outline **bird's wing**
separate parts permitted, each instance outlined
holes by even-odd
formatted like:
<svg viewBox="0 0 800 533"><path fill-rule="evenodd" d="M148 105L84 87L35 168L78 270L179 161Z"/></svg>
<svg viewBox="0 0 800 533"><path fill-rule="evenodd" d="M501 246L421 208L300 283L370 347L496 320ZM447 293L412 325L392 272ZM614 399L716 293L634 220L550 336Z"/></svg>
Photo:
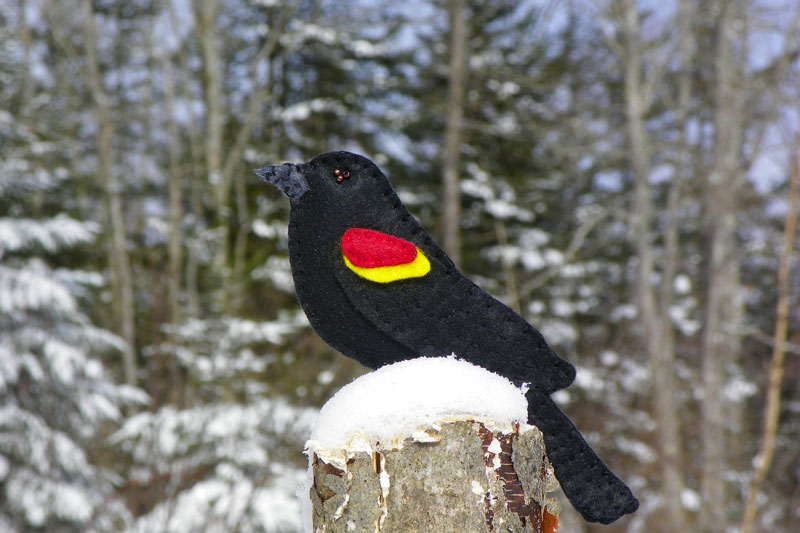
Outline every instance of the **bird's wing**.
<svg viewBox="0 0 800 533"><path fill-rule="evenodd" d="M429 266L414 271L414 275L400 276L389 281L370 279L370 273L353 269L345 253L335 268L336 279L352 306L380 331L422 356L442 356L454 353L459 357L520 383L527 382L546 393L568 386L574 379L575 369L551 350L540 333L512 310L475 285L450 264L439 260L444 255L438 247L431 248L432 241L427 237L413 244Z"/></svg>

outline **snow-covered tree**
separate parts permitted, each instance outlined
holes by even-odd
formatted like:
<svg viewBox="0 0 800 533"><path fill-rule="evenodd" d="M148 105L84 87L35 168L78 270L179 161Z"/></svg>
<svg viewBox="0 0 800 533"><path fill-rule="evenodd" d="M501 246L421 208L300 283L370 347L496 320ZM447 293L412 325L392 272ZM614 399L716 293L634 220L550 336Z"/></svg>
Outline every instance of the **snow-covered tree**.
<svg viewBox="0 0 800 533"><path fill-rule="evenodd" d="M64 167L47 168L42 162L49 162L64 146L44 140L5 111L0 114L0 141L4 154L0 166L0 531L68 531L113 530L127 517L127 509L112 497L117 478L113 472L97 465L108 427L121 421L124 407L141 404L148 400L140 390L116 384L106 364L118 360L124 342L116 335L93 324L86 312L87 297L104 285L104 277L96 271L70 266L69 256L77 249L93 245L99 229L95 223L78 220L63 212L48 214L53 196L68 186L71 177Z"/></svg>
<svg viewBox="0 0 800 533"><path fill-rule="evenodd" d="M304 480L305 470L301 451L317 409L298 407L282 399L256 378L276 367L277 358L268 354L287 342L288 338L307 325L303 315L282 316L271 322L246 320L229 317L212 320L188 319L170 336L178 342L174 363L179 369L182 394L171 396L181 407L166 405L154 412L145 412L132 416L112 437L112 441L130 457L130 466L122 491L138 516L130 531L190 532L194 531L293 532L300 530L300 500L293 495ZM153 353L164 353L163 347Z"/></svg>
<svg viewBox="0 0 800 533"><path fill-rule="evenodd" d="M131 526L130 531L201 532L225 532L230 531L279 533L300 531L301 514L300 501L295 495L305 478L306 470L298 461L299 453L316 413L316 409L298 409L285 401L263 398L244 404L237 404L223 401L185 409L165 407L154 413L142 413L133 417L112 438L133 457L134 465L128 476L129 501L144 511Z"/></svg>
<svg viewBox="0 0 800 533"><path fill-rule="evenodd" d="M663 523L654 387L634 280L649 282L657 293L671 293L660 313L674 331L675 372L684 472L702 471L701 368L711 256L707 180L714 163L716 94L717 22L721 8L741 2L718 2L679 25L680 12L698 3L517 1L261 0L134 1L30 0L0 3L0 425L0 530L199 529L200 516L219 529L294 531L298 526L294 490L303 465L301 450L305 421L338 387L366 370L324 344L302 318L294 295L286 245L287 201L252 175L253 167L307 159L323 151L345 149L364 153L384 169L408 207L441 242L443 153L450 72L448 5L464 5L467 35L459 167L461 266L466 275L519 311L579 370L576 384L556 396L603 457L631 483L644 505L625 527L644 530ZM726 368L722 392L731 439L724 477L732 521L759 441L757 419L774 315L776 250L785 209L787 156L775 157L797 121L796 1L754 2L731 27L747 33L742 107L747 117L741 151L727 147L750 177L738 190L736 253L741 275L742 351ZM637 227L649 231L653 268L645 269L633 237L635 173L629 155L624 73L639 72L647 102L643 125L649 144L651 218ZM786 415L780 425L774 477L764 487L763 527L792 532L798 478L797 423ZM619 24L622 7L637 8L641 24L640 69L626 62ZM125 378L122 347L135 382L149 393L148 409L122 408L130 391L113 384ZM679 497L690 525L701 502L698 481L688 476ZM788 357L783 409L797 414L797 360ZM122 282L122 256L127 254L130 280ZM797 322L789 320L791 347L796 348ZM132 298L118 299L122 285L131 288ZM279 511L263 506L264 497L278 503Z"/></svg>

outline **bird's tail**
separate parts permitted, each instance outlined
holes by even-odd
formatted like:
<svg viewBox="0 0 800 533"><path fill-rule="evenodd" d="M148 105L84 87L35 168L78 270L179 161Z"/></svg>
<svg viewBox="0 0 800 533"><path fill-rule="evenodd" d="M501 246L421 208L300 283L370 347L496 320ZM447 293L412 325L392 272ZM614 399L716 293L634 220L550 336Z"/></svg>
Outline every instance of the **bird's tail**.
<svg viewBox="0 0 800 533"><path fill-rule="evenodd" d="M601 460L589 446L569 418L564 414L547 394L532 389L527 392L529 422L539 428L543 434L548 458L553 466L555 474L565 494L573 506L587 521L608 524L626 514L634 512L638 507L639 503L630 490Z"/></svg>

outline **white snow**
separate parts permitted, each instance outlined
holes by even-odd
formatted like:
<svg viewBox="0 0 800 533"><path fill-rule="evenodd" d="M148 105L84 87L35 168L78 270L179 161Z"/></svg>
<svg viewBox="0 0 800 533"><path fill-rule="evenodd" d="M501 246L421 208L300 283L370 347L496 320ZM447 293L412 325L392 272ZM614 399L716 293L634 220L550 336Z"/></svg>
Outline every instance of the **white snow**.
<svg viewBox="0 0 800 533"><path fill-rule="evenodd" d="M611 350L604 350L600 355L600 360L603 365L608 366L614 366L619 363L620 357L617 353Z"/></svg>
<svg viewBox="0 0 800 533"><path fill-rule="evenodd" d="M551 319L543 319L539 325L539 329L542 334L548 341L550 345L558 345L568 346L576 342L579 336L579 332L570 322L566 321Z"/></svg>
<svg viewBox="0 0 800 533"><path fill-rule="evenodd" d="M322 385L327 385L331 383L335 377L335 373L330 370L324 370L318 374L317 378L317 382Z"/></svg>
<svg viewBox="0 0 800 533"><path fill-rule="evenodd" d="M299 102L286 107L280 114L280 118L287 122L301 121L309 118L313 113L330 112L340 115L344 115L346 111L342 104L330 98L316 98L311 100Z"/></svg>
<svg viewBox="0 0 800 533"><path fill-rule="evenodd" d="M614 440L617 449L621 451L626 452L636 458L641 463L653 463L656 459L656 453L652 448L643 442L634 439L630 439L620 435L617 435Z"/></svg>
<svg viewBox="0 0 800 533"><path fill-rule="evenodd" d="M534 218L533 214L529 211L521 208L508 201L500 199L491 199L486 202L485 208L488 213L496 218L503 219L508 219L514 217L522 221L530 221Z"/></svg>
<svg viewBox="0 0 800 533"><path fill-rule="evenodd" d="M161 502L153 510L137 519L135 524L126 531L148 533L152 531L162 531L166 533L180 533L188 531L202 531L211 533L237 531L299 531L301 502L292 493L292 488L297 486L305 474L303 469L276 467L269 481L256 484L250 479L247 472L224 463L215 469L214 476L200 481L177 495L174 499Z"/></svg>
<svg viewBox="0 0 800 533"><path fill-rule="evenodd" d="M490 186L482 181L473 179L463 179L460 183L460 191L466 195L485 200L489 200L493 198L494 194Z"/></svg>
<svg viewBox="0 0 800 533"><path fill-rule="evenodd" d="M63 247L69 247L93 241L94 234L99 230L99 226L90 222L75 220L63 214L48 220L40 220L21 218L0 218L0 252L15 252L38 246L48 252L52 253Z"/></svg>
<svg viewBox="0 0 800 533"><path fill-rule="evenodd" d="M638 310L636 306L632 304L623 304L616 307L612 310L610 318L612 322L619 322L623 320L630 320L636 317L638 313Z"/></svg>
<svg viewBox="0 0 800 533"><path fill-rule="evenodd" d="M289 258L281 256L273 255L268 258L263 266L254 269L251 273L251 277L256 280L260 280L265 279L271 281L275 288L287 293L294 294L294 283L291 270Z"/></svg>
<svg viewBox="0 0 800 533"><path fill-rule="evenodd" d="M37 312L47 311L65 316L74 315L77 311L77 304L74 297L63 284L53 280L51 271L39 260L35 259L28 262L24 269L8 268L0 265L0 313L8 315L23 312Z"/></svg>
<svg viewBox="0 0 800 533"><path fill-rule="evenodd" d="M691 280L687 275L683 274L679 274L674 278L673 283L673 287L676 293L680 295L685 295L689 293L692 288L692 284Z"/></svg>
<svg viewBox="0 0 800 533"><path fill-rule="evenodd" d="M692 318L697 303L692 298L687 298L680 301L669 308L668 315L672 322L680 331L684 335L691 336L698 332L702 325L700 321Z"/></svg>
<svg viewBox="0 0 800 533"><path fill-rule="evenodd" d="M521 254L520 257L522 264L527 271L533 271L542 269L547 265L544 257L538 250L528 249L524 249Z"/></svg>
<svg viewBox="0 0 800 533"><path fill-rule="evenodd" d="M269 224L257 218L252 225L252 231L256 236L267 239L275 239L286 235L287 231L287 224L281 221L277 221Z"/></svg>
<svg viewBox="0 0 800 533"><path fill-rule="evenodd" d="M700 495L695 491L691 489L686 488L681 491L680 497L682 505L685 509L692 511L698 511L700 508L702 503Z"/></svg>
<svg viewBox="0 0 800 533"><path fill-rule="evenodd" d="M598 373L587 367L583 366L576 366L576 372L575 385L580 388L589 392L598 394L603 392L605 388L605 383L602 377Z"/></svg>
<svg viewBox="0 0 800 533"><path fill-rule="evenodd" d="M757 385L738 376L733 376L725 385L723 388L722 393L726 400L732 403L739 403L753 395L758 391Z"/></svg>
<svg viewBox="0 0 800 533"><path fill-rule="evenodd" d="M356 56L363 58L377 57L384 52L384 47L380 46L368 41L362 39L358 39L349 43L350 48Z"/></svg>
<svg viewBox="0 0 800 533"><path fill-rule="evenodd" d="M525 423L527 416L527 403L524 393L526 388L519 388L505 378L452 356L437 358L419 358L389 365L357 379L344 387L323 406L307 445L310 450L344 448L355 435L364 438L371 443L380 442L385 443L412 436L418 429L433 426L450 417L457 419L476 419L500 426L510 425L513 421Z"/></svg>

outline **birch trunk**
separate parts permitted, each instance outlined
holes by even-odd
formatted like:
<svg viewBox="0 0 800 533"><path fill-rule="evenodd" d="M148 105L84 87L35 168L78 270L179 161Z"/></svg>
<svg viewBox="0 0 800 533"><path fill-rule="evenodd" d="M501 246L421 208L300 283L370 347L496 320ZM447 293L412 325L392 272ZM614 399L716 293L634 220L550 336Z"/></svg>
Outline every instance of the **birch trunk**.
<svg viewBox="0 0 800 533"><path fill-rule="evenodd" d="M81 4L86 52L86 61L89 85L94 107L94 115L97 132L97 171L105 193L105 211L110 234L108 250L115 313L117 322L126 345L123 352L123 365L124 379L127 384L135 385L137 378L137 365L135 353L136 338L132 277L126 243L126 231L121 198L121 185L113 167L113 141L115 132L108 101L103 85L98 61L97 34L91 0L82 0Z"/></svg>
<svg viewBox="0 0 800 533"><path fill-rule="evenodd" d="M652 407L656 421L656 429L659 451L659 466L662 478L661 482L669 528L682 529L685 519L680 497L684 482L680 467L682 462L680 429L677 417L676 385L674 375L674 334L668 319L668 309L660 308L655 291L651 284L655 269L651 227L653 214L649 177L651 169L651 153L644 121L647 104L641 77L642 65L639 15L634 0L624 0L623 25L625 37L625 81L626 115L629 143L629 151L635 182L633 217L632 225L638 259L636 273L636 297L650 363L653 387Z"/></svg>
<svg viewBox="0 0 800 533"><path fill-rule="evenodd" d="M216 0L202 0L195 3L195 19L198 31L202 61L202 84L205 101L205 134L204 144L205 172L208 182L213 188L216 214L214 224L218 233L218 239L213 261L216 274L222 277L216 297L216 303L222 311L228 306L227 282L230 277L228 261L229 235L229 224L231 209L229 203L230 182L223 176L222 167L223 158L222 154L223 128L225 120L221 92L221 78L222 74L218 47L219 43L216 31L216 22L218 7Z"/></svg>
<svg viewBox="0 0 800 533"><path fill-rule="evenodd" d="M461 207L459 174L460 170L461 133L463 118L467 49L466 6L464 0L449 0L448 11L450 23L450 52L448 94L443 162L443 184L444 202L442 218L442 243L444 249L456 266L460 266L460 219Z"/></svg>
<svg viewBox="0 0 800 533"><path fill-rule="evenodd" d="M744 44L743 0L721 3L717 26L717 41L715 59L715 94L713 164L706 183L705 209L708 215L710 257L707 276L708 281L703 338L703 356L702 373L704 394L701 406L702 448L701 495L704 503L700 521L701 531L717 531L724 529L726 501L724 471L727 456L725 408L722 391L727 379L726 367L737 359L740 347L741 323L741 303L739 299L739 271L735 240L737 227L736 214L738 203L737 191L741 180L739 158L743 134L743 104L741 66L744 59L738 52Z"/></svg>
<svg viewBox="0 0 800 533"><path fill-rule="evenodd" d="M197 254L192 252L196 233L199 229L199 224L204 218L202 198L202 183L196 179L191 179L188 184L191 209L190 214L195 227L194 231L183 235L186 253L178 263L185 262L184 270L186 302L181 311L186 315L195 317L199 315L200 307L198 289L199 266ZM173 102L176 95L180 99L187 101L193 98L190 92L189 84L185 80L191 79L190 69L188 65L186 46L182 45L176 50L175 59L178 69L173 69L170 62L173 96ZM194 113L187 113L188 152L187 175L194 176L200 173L199 153L202 144L200 130ZM180 34L180 26L174 4L169 2L166 7L172 31L176 34ZM174 85L174 78L177 70L177 78L185 82ZM174 117L170 117L174 127Z"/></svg>
<svg viewBox="0 0 800 533"><path fill-rule="evenodd" d="M665 231L664 271L661 287L661 304L662 312L668 313L674 302L674 282L678 269L679 235L679 205L682 194L683 183L691 166L692 153L687 134L692 85L691 80L691 65L695 47L691 24L696 14L691 0L680 0L677 14L679 75L678 80L677 122L680 129L675 175L669 189L667 201L667 219Z"/></svg>
<svg viewBox="0 0 800 533"><path fill-rule="evenodd" d="M162 57L162 68L164 83L166 121L168 140L169 179L168 184L169 218L170 226L168 245L168 300L169 322L175 328L181 320L180 297L182 258L182 239L181 224L183 215L182 204L181 174L179 165L180 149L180 139L174 116L174 108L175 92L172 63L169 57Z"/></svg>
<svg viewBox="0 0 800 533"><path fill-rule="evenodd" d="M762 444L757 458L754 462L756 466L749 488L742 520L741 533L750 533L756 521L757 503L757 496L766 478L774 458L780 413L781 395L781 387L783 382L789 312L789 280L791 259L794 246L798 212L798 190L800 186L800 132L797 132L795 141L790 182L789 205L786 214L783 247L779 263L777 282L778 300L776 306L776 322L773 337L774 342L766 394L762 435Z"/></svg>

